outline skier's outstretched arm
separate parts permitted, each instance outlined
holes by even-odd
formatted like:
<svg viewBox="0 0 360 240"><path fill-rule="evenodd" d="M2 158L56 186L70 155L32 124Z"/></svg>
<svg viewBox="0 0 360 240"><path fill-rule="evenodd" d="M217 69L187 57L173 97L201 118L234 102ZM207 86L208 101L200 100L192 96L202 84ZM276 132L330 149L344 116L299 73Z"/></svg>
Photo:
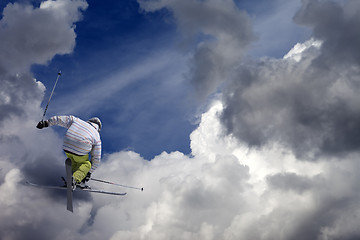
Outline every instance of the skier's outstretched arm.
<svg viewBox="0 0 360 240"><path fill-rule="evenodd" d="M57 125L65 128L69 128L73 122L74 121L74 117L70 115L71 116L56 116L52 117L48 120L44 121L40 121L37 125L37 128L41 129L44 128L51 126Z"/></svg>

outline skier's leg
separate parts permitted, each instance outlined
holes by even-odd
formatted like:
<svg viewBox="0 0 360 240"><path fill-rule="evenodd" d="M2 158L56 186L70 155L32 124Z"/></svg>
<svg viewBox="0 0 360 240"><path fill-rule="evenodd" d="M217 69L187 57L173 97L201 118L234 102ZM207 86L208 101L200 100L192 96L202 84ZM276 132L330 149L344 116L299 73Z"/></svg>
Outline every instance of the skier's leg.
<svg viewBox="0 0 360 240"><path fill-rule="evenodd" d="M88 161L86 161L82 164L80 166L73 174L73 176L79 184L84 178L85 178L87 174L90 170L91 169L91 165L90 161L86 160Z"/></svg>
<svg viewBox="0 0 360 240"><path fill-rule="evenodd" d="M72 161L73 178L79 183L84 179L91 168L91 163L90 163L88 155L79 156L68 152L66 152L66 154Z"/></svg>
<svg viewBox="0 0 360 240"><path fill-rule="evenodd" d="M65 153L68 159L69 158L71 161L71 168L72 172L76 171L77 170L79 166L77 166L77 162L74 161L74 157L77 156L68 152L65 152Z"/></svg>
<svg viewBox="0 0 360 240"><path fill-rule="evenodd" d="M75 172L78 168L79 167L77 163L74 159L74 157L75 157L77 156L69 152L65 152L66 155L71 161L72 172Z"/></svg>

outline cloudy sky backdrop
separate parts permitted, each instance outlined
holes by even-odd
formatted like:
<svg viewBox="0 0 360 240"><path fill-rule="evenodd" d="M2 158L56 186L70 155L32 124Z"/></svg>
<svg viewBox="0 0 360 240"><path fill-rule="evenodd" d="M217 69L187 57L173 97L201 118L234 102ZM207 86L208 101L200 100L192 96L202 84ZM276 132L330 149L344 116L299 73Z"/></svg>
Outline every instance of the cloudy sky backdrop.
<svg viewBox="0 0 360 240"><path fill-rule="evenodd" d="M227 239L292 239L360 239L360 164L359 160L360 134L360 1L356 0L148 0L108 1L62 0L50 1L1 1L0 38L0 240L27 239L111 239ZM31 188L23 183L27 179L44 184L60 184L60 176L64 174L64 155L61 148L64 129L54 127L46 130L36 129L59 70L63 72L46 116L70 114L86 119L98 115L103 121L102 137L104 148L102 165L92 174L98 178L145 188L144 192L93 183L92 187L129 192L125 198L74 193L74 214L66 211L64 192Z"/></svg>

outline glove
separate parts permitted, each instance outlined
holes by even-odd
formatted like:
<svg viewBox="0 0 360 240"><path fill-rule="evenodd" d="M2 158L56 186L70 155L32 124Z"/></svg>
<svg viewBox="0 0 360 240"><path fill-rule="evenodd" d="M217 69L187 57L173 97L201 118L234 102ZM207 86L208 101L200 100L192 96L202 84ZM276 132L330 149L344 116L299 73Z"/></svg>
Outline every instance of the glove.
<svg viewBox="0 0 360 240"><path fill-rule="evenodd" d="M47 121L43 121L43 120L39 122L36 127L39 129L41 129L45 127L45 128L49 126L49 122Z"/></svg>
<svg viewBox="0 0 360 240"><path fill-rule="evenodd" d="M84 178L83 182L88 182L91 178L91 174L92 173L88 172L86 177Z"/></svg>

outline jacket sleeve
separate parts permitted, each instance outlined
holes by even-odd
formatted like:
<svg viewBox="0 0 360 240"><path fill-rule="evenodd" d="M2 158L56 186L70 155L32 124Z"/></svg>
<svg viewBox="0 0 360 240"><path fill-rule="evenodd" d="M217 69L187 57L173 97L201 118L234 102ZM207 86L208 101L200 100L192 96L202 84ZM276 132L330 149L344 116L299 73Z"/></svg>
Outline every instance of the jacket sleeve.
<svg viewBox="0 0 360 240"><path fill-rule="evenodd" d="M101 142L100 140L96 142L95 145L93 145L91 152L91 166L90 173L91 173L97 168L101 161Z"/></svg>
<svg viewBox="0 0 360 240"><path fill-rule="evenodd" d="M49 126L52 126L57 125L65 128L69 128L72 124L74 121L74 116L70 116L72 115L68 116L55 116L51 117L48 121L49 122Z"/></svg>

